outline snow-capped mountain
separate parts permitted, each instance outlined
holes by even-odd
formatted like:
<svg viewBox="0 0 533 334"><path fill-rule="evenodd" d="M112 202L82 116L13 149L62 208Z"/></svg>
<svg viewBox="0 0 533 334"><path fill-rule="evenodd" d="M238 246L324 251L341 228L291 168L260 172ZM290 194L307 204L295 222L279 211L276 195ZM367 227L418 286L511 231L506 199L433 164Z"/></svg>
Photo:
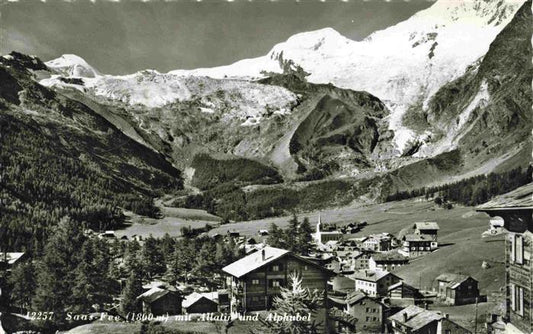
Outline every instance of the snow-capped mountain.
<svg viewBox="0 0 533 334"><path fill-rule="evenodd" d="M93 78L99 75L99 72L90 65L82 58L76 55L70 54L65 54L58 58L46 62L46 65L51 69L64 76L71 77L78 77Z"/></svg>
<svg viewBox="0 0 533 334"><path fill-rule="evenodd" d="M46 63L50 70L50 77L39 80L42 85L59 89L74 89L83 93L84 97L127 114L141 131L156 135L164 144L154 143L159 147L171 147L175 159L181 154L193 155L199 145L219 153L258 159L288 172L293 177L297 170L319 168L342 170L342 176L354 176L365 170L384 171L456 149L472 127L472 118L479 118L479 111L490 105L494 97L489 84L481 79L469 86L468 94L454 88L454 81L466 82L476 75L492 43L515 16L524 0L470 1L439 0L429 8L396 25L372 34L362 41L350 40L331 28L297 34L278 44L266 56L242 60L227 66L189 70L178 70L162 73L152 70L117 76L101 74L81 58L73 55L66 55ZM306 84L292 77L275 78L275 73L282 73L290 60L293 68L300 68L309 73ZM459 107L448 110L441 102L449 100L448 94L464 94ZM356 137L365 132L365 142ZM365 118L352 117L360 111ZM320 135L311 135L311 131L317 132L320 126ZM436 115L441 111L448 116Z"/></svg>
<svg viewBox="0 0 533 334"><path fill-rule="evenodd" d="M416 133L402 125L402 118L407 109L416 104L421 104L425 108L429 99L442 85L464 74L465 70L487 52L489 45L510 20L524 1L520 0L501 0L497 1L475 0L469 1L439 0L431 7L416 14L409 19L396 25L374 33L361 42L349 40L330 28L294 35L285 42L278 44L264 57L242 60L228 66L187 71L180 70L169 73L184 75L202 75L219 78L228 77L245 77L252 78L261 77L261 71L281 72L277 58L290 59L311 74L307 80L317 83L331 83L339 87L369 92L383 100L392 111L390 119L390 128L395 131L395 142L400 152L404 151L409 141L415 139Z"/></svg>

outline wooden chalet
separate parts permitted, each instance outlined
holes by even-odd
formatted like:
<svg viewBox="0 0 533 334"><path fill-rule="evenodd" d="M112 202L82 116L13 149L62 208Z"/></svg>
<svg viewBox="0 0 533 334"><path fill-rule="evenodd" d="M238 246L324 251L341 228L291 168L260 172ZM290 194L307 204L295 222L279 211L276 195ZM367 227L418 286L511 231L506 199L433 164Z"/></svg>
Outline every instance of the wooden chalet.
<svg viewBox="0 0 533 334"><path fill-rule="evenodd" d="M335 274L314 262L294 254L286 250L272 247L266 247L263 249L255 252L223 268L223 272L227 275L226 284L229 294L231 312L245 312L272 309L274 297L280 295L280 287L287 287L290 273L298 273L302 280L302 286L306 288L322 290L327 294L327 280Z"/></svg>

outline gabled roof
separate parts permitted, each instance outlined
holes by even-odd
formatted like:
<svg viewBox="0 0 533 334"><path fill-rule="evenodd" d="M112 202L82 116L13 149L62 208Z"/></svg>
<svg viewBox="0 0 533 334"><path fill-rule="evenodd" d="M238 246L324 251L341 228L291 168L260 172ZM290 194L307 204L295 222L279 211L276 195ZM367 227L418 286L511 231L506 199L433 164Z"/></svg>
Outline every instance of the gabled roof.
<svg viewBox="0 0 533 334"><path fill-rule="evenodd" d="M182 308L187 308L193 305L199 301L203 299L205 299L211 302L219 304L214 300L216 295L216 298L218 298L218 294L216 292L214 293L201 293L193 292L193 293L185 297L182 303Z"/></svg>
<svg viewBox="0 0 533 334"><path fill-rule="evenodd" d="M436 278L437 281L441 281L446 282L448 286L449 286L453 289L457 288L459 285L468 279L472 277L470 276L461 274L447 273L443 273Z"/></svg>
<svg viewBox="0 0 533 334"><path fill-rule="evenodd" d="M415 229L422 230L437 230L439 229L439 225L435 222L415 222L414 227Z"/></svg>
<svg viewBox="0 0 533 334"><path fill-rule="evenodd" d="M350 277L356 280L361 280L373 282L376 282L389 275L391 275L395 276L399 278L399 277L385 270L364 270L360 271L357 271L353 274Z"/></svg>
<svg viewBox="0 0 533 334"><path fill-rule="evenodd" d="M250 254L241 259L234 262L221 269L225 272L235 277L239 278L270 263L287 255L311 265L319 268L326 272L334 273L314 262L299 256L293 254L287 250L267 246L263 249Z"/></svg>
<svg viewBox="0 0 533 334"><path fill-rule="evenodd" d="M480 205L475 209L478 211L504 210L523 209L533 209L533 183L529 183L512 191L502 195L496 197L490 201L486 203Z"/></svg>
<svg viewBox="0 0 533 334"><path fill-rule="evenodd" d="M396 313L389 318L389 320L393 320L404 325L408 327L412 330L416 330L421 328L431 323L431 322L440 320L446 317L441 314L436 312L426 310L417 306L411 305Z"/></svg>
<svg viewBox="0 0 533 334"><path fill-rule="evenodd" d="M348 305L352 305L368 296L362 292L358 291L356 291L351 293L346 296L346 302Z"/></svg>
<svg viewBox="0 0 533 334"><path fill-rule="evenodd" d="M138 296L137 299L139 299L149 304L154 302L155 301L171 292L171 291L157 287L154 287L149 290Z"/></svg>
<svg viewBox="0 0 533 334"><path fill-rule="evenodd" d="M227 273L238 278L243 276L267 264L276 260L290 252L287 250L271 247L266 247L263 249L255 252L245 257L226 266L222 270Z"/></svg>

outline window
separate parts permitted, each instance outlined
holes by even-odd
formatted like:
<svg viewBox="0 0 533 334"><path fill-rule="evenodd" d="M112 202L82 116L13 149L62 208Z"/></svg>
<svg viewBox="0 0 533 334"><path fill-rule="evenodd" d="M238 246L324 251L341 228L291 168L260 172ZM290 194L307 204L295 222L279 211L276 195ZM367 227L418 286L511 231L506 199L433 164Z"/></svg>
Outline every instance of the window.
<svg viewBox="0 0 533 334"><path fill-rule="evenodd" d="M524 247L523 246L523 236L519 234L512 234L510 235L511 247L511 252L510 257L511 263L522 264L523 264Z"/></svg>
<svg viewBox="0 0 533 334"><path fill-rule="evenodd" d="M511 283L510 289L511 288L510 294L511 292L511 309L516 313L522 316L524 315L524 291L522 287L516 285Z"/></svg>
<svg viewBox="0 0 533 334"><path fill-rule="evenodd" d="M272 265L272 271L276 272L279 271L279 266L278 265L274 265L273 267Z"/></svg>
<svg viewBox="0 0 533 334"><path fill-rule="evenodd" d="M367 313L370 312L370 308L367 307L366 310Z"/></svg>
<svg viewBox="0 0 533 334"><path fill-rule="evenodd" d="M252 279L252 285L259 285L260 281L259 283L259 279Z"/></svg>
<svg viewBox="0 0 533 334"><path fill-rule="evenodd" d="M281 286L281 282L278 280L272 280L271 283L272 287L279 287Z"/></svg>
<svg viewBox="0 0 533 334"><path fill-rule="evenodd" d="M259 297L255 296L252 297L252 302L258 302L259 301Z"/></svg>

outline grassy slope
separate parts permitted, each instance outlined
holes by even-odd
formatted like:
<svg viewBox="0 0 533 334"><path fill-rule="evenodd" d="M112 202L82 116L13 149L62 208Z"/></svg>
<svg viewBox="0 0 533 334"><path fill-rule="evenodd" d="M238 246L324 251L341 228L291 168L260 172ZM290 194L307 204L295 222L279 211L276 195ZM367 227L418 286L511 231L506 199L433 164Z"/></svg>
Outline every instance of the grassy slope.
<svg viewBox="0 0 533 334"><path fill-rule="evenodd" d="M499 289L503 280L503 241L481 239L481 233L487 229L489 220L485 214L477 213L470 207L456 207L450 211L438 208L431 202L412 200L401 201L361 207L346 207L300 214L300 217L309 217L314 226L320 213L322 221L328 223L347 224L354 221L366 221L370 224L354 236L361 236L373 233L388 232L396 234L406 227L411 226L414 222L427 220L436 222L440 225L439 242L447 245L437 251L423 258L412 262L398 272L408 283L419 286L419 272L423 276L422 285L428 287L437 275L442 272L451 270L466 273L472 275L478 279L483 293ZM209 233L224 233L229 230L237 230L246 235L256 235L258 230L266 228L273 222L281 226L287 225L289 217L280 217L223 225ZM481 270L481 264L484 260L489 262L493 267L487 270Z"/></svg>

